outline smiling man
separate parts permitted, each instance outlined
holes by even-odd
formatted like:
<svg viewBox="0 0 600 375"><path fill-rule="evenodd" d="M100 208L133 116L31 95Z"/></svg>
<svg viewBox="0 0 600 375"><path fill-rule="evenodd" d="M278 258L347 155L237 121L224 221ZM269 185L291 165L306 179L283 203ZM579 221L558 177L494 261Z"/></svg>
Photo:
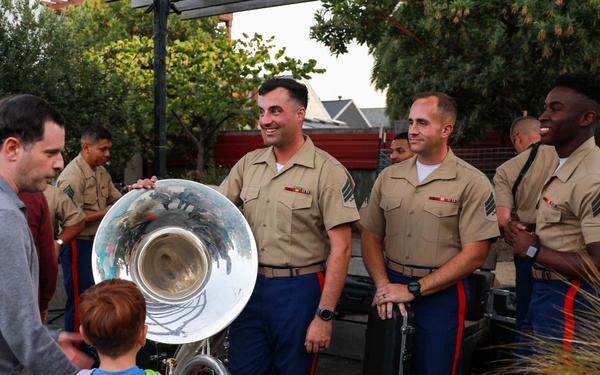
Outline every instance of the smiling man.
<svg viewBox="0 0 600 375"><path fill-rule="evenodd" d="M263 83L259 89L260 128L264 142L268 147L248 153L236 164L218 190L240 208L251 227L257 243L259 265L256 285L248 304L230 327L229 369L234 374L255 374L306 375L314 373L318 353L330 346L334 310L344 285L351 252L351 224L359 218L353 193L354 184L347 170L330 155L315 147L310 138L301 132L308 99L307 87L290 78L274 78Z"/></svg>
<svg viewBox="0 0 600 375"><path fill-rule="evenodd" d="M594 136L600 113L600 79L585 73L570 73L559 76L545 101L545 110L539 118L541 142L554 146L559 158L558 166L543 187L539 198L535 234L516 223L508 225L510 240L517 255L535 261L532 272L535 280L528 314L523 323L523 330L543 339L554 338L562 341L565 351L571 351L581 331L582 323L581 319L590 301L584 294L598 296L598 269L600 262L600 151L595 142Z"/></svg>

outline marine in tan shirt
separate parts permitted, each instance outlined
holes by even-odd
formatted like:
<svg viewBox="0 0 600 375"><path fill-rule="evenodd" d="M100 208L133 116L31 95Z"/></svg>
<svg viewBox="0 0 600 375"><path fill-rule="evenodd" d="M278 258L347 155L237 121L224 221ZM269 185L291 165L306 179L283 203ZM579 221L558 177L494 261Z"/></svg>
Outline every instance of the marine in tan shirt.
<svg viewBox="0 0 600 375"><path fill-rule="evenodd" d="M249 153L238 162L218 190L240 207L251 227L257 243L259 266L256 284L249 302L230 327L229 368L233 375L242 374L261 375L269 372L290 375L306 375L313 373L318 353L330 346L333 314L344 284L351 252L351 224L359 218L353 193L354 184L345 168L331 156L315 147L311 140L301 132L308 101L308 89L302 84L290 78L275 78L267 81L259 88L259 123L266 148Z"/></svg>
<svg viewBox="0 0 600 375"><path fill-rule="evenodd" d="M498 224L503 235L510 220L517 220L530 231L535 231L535 225L537 213L537 203L543 185L556 169L558 165L558 158L554 147L540 144L540 122L535 118L527 116L515 119L511 127L511 138L518 155L498 167L493 180L498 216ZM514 255L516 298L516 329L521 330L523 322L527 314L533 288L532 261ZM527 171L522 170L528 165Z"/></svg>
<svg viewBox="0 0 600 375"><path fill-rule="evenodd" d="M445 93L427 92L416 95L409 114L409 134L410 148L418 156L391 166L383 170L376 181L368 200L361 209L362 243L363 260L377 288L373 301L382 320L392 318L392 306L399 304L401 312L405 313L404 303L410 303L415 319L415 343L412 366L425 374L460 373L460 358L468 291L468 285L463 280L484 263L491 241L499 235L492 185L485 175L454 155L446 143L453 130L457 114L455 101Z"/></svg>
<svg viewBox="0 0 600 375"><path fill-rule="evenodd" d="M85 227L85 215L81 209L74 203L66 193L52 185L49 185L44 194L48 202L50 213L50 217L58 224L58 228L54 229L57 233L57 239L55 242L55 248L58 257L58 252L61 246L66 243L71 243Z"/></svg>
<svg viewBox="0 0 600 375"><path fill-rule="evenodd" d="M528 314L523 323L523 331L540 339L557 343L567 352L575 351L584 331L589 330L581 319L589 313L591 300L598 300L598 270L600 266L600 151L595 143L594 136L599 121L600 107L600 78L584 73L567 73L558 77L545 101L545 110L539 118L542 143L554 146L560 161L559 167L544 185L539 198L535 234L509 222L507 229L507 240L511 241L516 254L534 261L534 279L533 292ZM524 355L529 354L524 347Z"/></svg>

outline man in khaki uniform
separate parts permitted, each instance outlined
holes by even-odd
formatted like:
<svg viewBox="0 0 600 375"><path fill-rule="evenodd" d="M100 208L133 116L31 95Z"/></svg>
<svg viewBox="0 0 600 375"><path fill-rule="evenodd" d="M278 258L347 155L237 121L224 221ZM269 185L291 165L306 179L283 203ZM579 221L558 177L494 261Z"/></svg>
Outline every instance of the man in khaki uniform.
<svg viewBox="0 0 600 375"><path fill-rule="evenodd" d="M55 241L55 248L57 257L63 244L70 244L79 234L85 227L85 215L81 209L74 203L66 193L52 185L49 185L44 194L48 202L51 219L58 224L57 237Z"/></svg>
<svg viewBox="0 0 600 375"><path fill-rule="evenodd" d="M259 267L256 285L249 302L230 328L229 368L232 374L266 374L305 375L314 373L317 353L330 346L333 314L344 284L351 252L351 224L359 218L353 193L353 182L347 170L335 159L315 146L302 132L308 97L307 87L293 79L275 78L263 83L259 89L260 126L264 142L269 147L251 152L239 161L219 188L220 192L241 208L252 229L257 242Z"/></svg>
<svg viewBox="0 0 600 375"><path fill-rule="evenodd" d="M533 272L535 280L528 314L523 323L523 330L543 340L554 338L553 342L562 343L563 350L570 351L580 337L582 326L581 319L590 303L590 297L585 296L586 292L597 298L599 280L597 276L600 263L600 149L596 146L594 136L600 113L600 79L584 73L572 73L559 76L545 101L545 110L539 118L541 123L540 132L542 143L554 146L559 158L558 167L542 188L539 200L535 234L516 224L509 223L507 231L508 240L512 242L515 253L524 258L528 258L535 262Z"/></svg>
<svg viewBox="0 0 600 375"><path fill-rule="evenodd" d="M495 198L497 207L498 223L502 234L510 220L516 220L531 231L535 231L536 208L542 186L558 165L558 157L553 147L539 144L540 137L539 132L540 123L536 118L527 116L515 119L511 127L511 138L518 155L499 166L493 179ZM533 280L531 269L532 261L514 255L516 292L516 329L520 332L522 322L526 315L531 295ZM510 216L514 213L515 217Z"/></svg>
<svg viewBox="0 0 600 375"><path fill-rule="evenodd" d="M62 247L59 256L62 269L67 298L65 310L65 331L77 331L79 326L78 313L78 296L94 284L91 260L93 241L101 221L111 207L121 196L120 192L116 189L108 172L102 165L107 162L112 144L110 132L102 126L95 125L87 128L82 132L81 141L82 150L79 155L68 164L58 178L56 186L67 194L85 215L85 227L71 243ZM155 177L151 180L140 180L128 188L154 188Z"/></svg>
<svg viewBox="0 0 600 375"><path fill-rule="evenodd" d="M456 121L456 105L453 99L444 93L429 92L416 95L409 116L409 145L417 157L384 169L377 179L368 200L361 209L362 239L362 253L364 262L377 288L373 301L382 319L391 318L393 304L398 304L405 315L404 303L409 303L415 314L415 342L412 366L421 374L447 374L460 372L464 316L468 304L469 288L465 278L484 263L491 241L499 235L492 186L485 175L454 155L447 143Z"/></svg>

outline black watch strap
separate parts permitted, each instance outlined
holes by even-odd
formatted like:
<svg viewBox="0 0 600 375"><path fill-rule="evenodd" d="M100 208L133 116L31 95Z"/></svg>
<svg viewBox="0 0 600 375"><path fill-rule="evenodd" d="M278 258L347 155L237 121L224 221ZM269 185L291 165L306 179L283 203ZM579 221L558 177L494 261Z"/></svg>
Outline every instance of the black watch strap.
<svg viewBox="0 0 600 375"><path fill-rule="evenodd" d="M414 298L417 299L421 297L421 284L417 281L413 281L408 284L408 289L411 294L413 294Z"/></svg>

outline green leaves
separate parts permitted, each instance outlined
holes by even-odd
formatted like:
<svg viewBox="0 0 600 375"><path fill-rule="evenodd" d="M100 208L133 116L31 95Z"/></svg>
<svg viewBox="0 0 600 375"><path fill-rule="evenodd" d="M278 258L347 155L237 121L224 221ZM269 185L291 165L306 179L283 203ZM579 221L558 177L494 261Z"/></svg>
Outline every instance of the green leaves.
<svg viewBox="0 0 600 375"><path fill-rule="evenodd" d="M460 143L470 142L486 136L489 128L507 132L513 119L522 115L524 110L535 117L555 77L566 71L585 70L596 74L600 74L600 4L597 0L567 1L523 0L499 1L456 0L452 1L422 0L397 1L387 0L372 0L367 7L364 1L338 0L323 0L323 8L315 17L316 24L311 28L313 38L331 48L333 54L346 53L348 43L367 44L376 61L372 77L378 89L387 88L387 113L393 119L405 119L413 97L416 92L432 90L445 91L456 99L459 107L459 118L453 139Z"/></svg>

